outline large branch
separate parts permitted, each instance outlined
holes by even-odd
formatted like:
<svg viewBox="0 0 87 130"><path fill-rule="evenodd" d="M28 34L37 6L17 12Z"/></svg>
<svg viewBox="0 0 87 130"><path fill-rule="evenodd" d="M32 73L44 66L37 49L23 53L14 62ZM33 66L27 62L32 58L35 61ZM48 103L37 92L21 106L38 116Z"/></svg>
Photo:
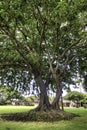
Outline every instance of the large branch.
<svg viewBox="0 0 87 130"><path fill-rule="evenodd" d="M61 56L60 55L60 59L62 59L68 51L69 50L70 50L78 44L79 44L79 43L81 39L80 37L80 39L73 43L65 49Z"/></svg>
<svg viewBox="0 0 87 130"><path fill-rule="evenodd" d="M25 68L23 64L22 66L23 62L21 65L21 63L17 64L19 63L3 63L5 64L0 64L0 68L6 68L4 67L13 68Z"/></svg>
<svg viewBox="0 0 87 130"><path fill-rule="evenodd" d="M76 58L76 54L75 56L73 56L70 60L68 56L65 62L64 67L60 73L59 76L60 78L63 77L61 78L65 77L66 71L66 69L67 65L71 64L74 60Z"/></svg>

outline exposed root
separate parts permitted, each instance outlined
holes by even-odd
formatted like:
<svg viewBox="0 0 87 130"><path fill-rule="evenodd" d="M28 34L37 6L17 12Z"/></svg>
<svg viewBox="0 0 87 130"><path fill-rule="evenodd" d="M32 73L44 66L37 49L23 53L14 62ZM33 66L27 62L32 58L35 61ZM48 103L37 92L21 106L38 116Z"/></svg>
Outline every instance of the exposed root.
<svg viewBox="0 0 87 130"><path fill-rule="evenodd" d="M51 109L53 110L48 111L50 110L46 111L38 111L32 110L28 112L18 113L8 114L4 114L0 115L1 118L6 120L15 121L49 121L47 122L54 121L65 120L69 120L73 118L78 116L78 115L62 111L58 110L60 111L56 110Z"/></svg>

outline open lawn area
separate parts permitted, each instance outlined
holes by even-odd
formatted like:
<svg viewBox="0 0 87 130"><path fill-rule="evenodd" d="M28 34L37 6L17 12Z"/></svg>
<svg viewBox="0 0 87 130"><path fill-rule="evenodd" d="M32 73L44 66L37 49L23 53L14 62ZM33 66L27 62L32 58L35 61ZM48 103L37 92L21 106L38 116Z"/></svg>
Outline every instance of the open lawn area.
<svg viewBox="0 0 87 130"><path fill-rule="evenodd" d="M21 112L25 112L30 110L35 107L33 106L0 106L0 114L7 113L12 113Z"/></svg>
<svg viewBox="0 0 87 130"><path fill-rule="evenodd" d="M0 130L86 130L87 128L87 109L81 108L67 108L66 111L71 112L77 114L78 114L82 117L77 117L71 120L67 121L65 120L53 122L49 123L50 122L19 122L11 121L7 121L0 119ZM33 108L34 107L22 106L0 106L0 114L3 113L8 113L17 112L28 111L28 110Z"/></svg>

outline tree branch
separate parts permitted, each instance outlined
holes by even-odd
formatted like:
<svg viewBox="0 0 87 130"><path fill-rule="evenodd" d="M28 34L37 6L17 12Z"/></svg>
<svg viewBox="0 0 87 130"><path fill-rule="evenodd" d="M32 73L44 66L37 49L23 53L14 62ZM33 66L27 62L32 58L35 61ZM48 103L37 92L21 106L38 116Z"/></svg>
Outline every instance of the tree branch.
<svg viewBox="0 0 87 130"><path fill-rule="evenodd" d="M60 57L60 59L64 57L64 56L67 52L69 50L73 48L71 47L73 47L79 43L81 39L79 39L79 40L67 47Z"/></svg>

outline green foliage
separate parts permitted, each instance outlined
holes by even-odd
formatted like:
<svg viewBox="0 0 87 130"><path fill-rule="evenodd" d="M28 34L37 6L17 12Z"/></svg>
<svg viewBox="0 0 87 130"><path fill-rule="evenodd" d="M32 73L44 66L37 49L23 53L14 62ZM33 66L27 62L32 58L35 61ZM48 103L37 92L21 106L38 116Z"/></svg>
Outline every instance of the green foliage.
<svg viewBox="0 0 87 130"><path fill-rule="evenodd" d="M87 94L84 94L84 98L80 101L84 104L87 104Z"/></svg>
<svg viewBox="0 0 87 130"><path fill-rule="evenodd" d="M17 91L12 88L6 87L1 87L0 90L0 104L5 105L3 104L7 104L7 101L10 101L14 99L22 99L22 95Z"/></svg>
<svg viewBox="0 0 87 130"><path fill-rule="evenodd" d="M35 96L28 96L30 97L26 97L22 100L25 104L26 105L30 106L34 106L36 102L38 105L39 99L39 98Z"/></svg>
<svg viewBox="0 0 87 130"><path fill-rule="evenodd" d="M85 96L86 95L80 92L74 91L70 92L63 98L65 99L75 101L79 101L79 102L83 99L84 99Z"/></svg>

